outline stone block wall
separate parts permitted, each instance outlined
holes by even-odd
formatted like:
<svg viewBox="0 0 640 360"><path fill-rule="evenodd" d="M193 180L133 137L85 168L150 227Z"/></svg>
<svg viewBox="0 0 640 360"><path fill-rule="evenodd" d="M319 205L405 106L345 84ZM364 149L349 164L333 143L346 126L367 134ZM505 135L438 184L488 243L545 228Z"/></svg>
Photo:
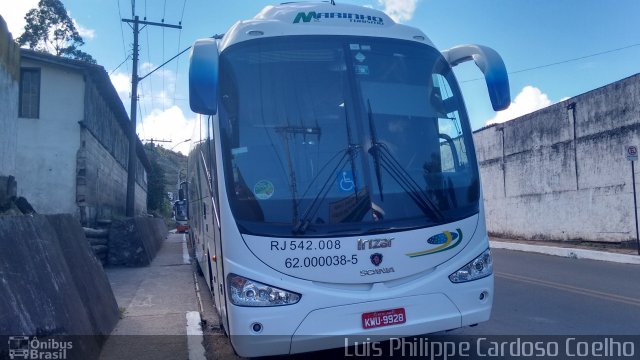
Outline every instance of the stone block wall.
<svg viewBox="0 0 640 360"><path fill-rule="evenodd" d="M80 211L80 219L83 224L92 224L99 219L109 219L116 215L124 216L125 212L127 185L127 170L112 155L86 128L81 128L81 145L77 155L77 174L76 178L77 188L76 198ZM135 204L137 213L146 212L146 188L136 183L136 199Z"/></svg>

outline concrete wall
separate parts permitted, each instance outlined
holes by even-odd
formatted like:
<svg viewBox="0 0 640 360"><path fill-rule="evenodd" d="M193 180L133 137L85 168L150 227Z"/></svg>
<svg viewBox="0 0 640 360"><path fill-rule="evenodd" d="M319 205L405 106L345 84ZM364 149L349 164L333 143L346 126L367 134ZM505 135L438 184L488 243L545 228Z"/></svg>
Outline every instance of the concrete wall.
<svg viewBox="0 0 640 360"><path fill-rule="evenodd" d="M635 240L635 231L630 162L623 155L624 145L640 145L640 74L578 96L508 122L482 129L474 133L484 192L488 231L494 235L532 239L578 240L622 242Z"/></svg>
<svg viewBox="0 0 640 360"><path fill-rule="evenodd" d="M22 58L21 67L41 68L40 115L38 119L28 118L18 118L18 148L16 172L16 179L19 185L18 193L29 200L37 212L49 214L56 213L65 213L78 214L75 197L76 187L76 153L80 146L80 128L78 124L84 117L83 101L85 85L82 74L64 67L36 62Z"/></svg>
<svg viewBox="0 0 640 360"><path fill-rule="evenodd" d="M123 215L125 211L125 205L127 189L127 171L87 129L83 128L81 132L81 146L77 155L78 170L77 183L77 200L80 207L82 222L88 221L90 223L98 219L110 219L114 215ZM141 187L140 183L136 183L136 212L146 212L146 188Z"/></svg>
<svg viewBox="0 0 640 360"><path fill-rule="evenodd" d="M102 341L114 328L119 318L118 306L105 273L92 251L77 220L70 215L59 215L47 216L10 216L0 217L0 248L8 251L0 251L0 313L2 317L0 324L0 336L10 336L93 335L73 339L73 350L68 358L96 358ZM0 352L1 359L6 357Z"/></svg>
<svg viewBox="0 0 640 360"><path fill-rule="evenodd" d="M128 168L128 151L129 147L128 132L117 119L113 109L107 103L96 87L92 82L88 82L84 99L85 103L85 117L83 125L121 166L126 169ZM145 169L139 158L136 158L137 162L136 171L136 180L141 187L146 191L147 185L147 178ZM130 122L126 117L124 126L129 126Z"/></svg>
<svg viewBox="0 0 640 360"><path fill-rule="evenodd" d="M85 117L82 123L81 140L82 145L77 156L78 165L77 180L78 184L77 193L77 199L80 209L81 219L90 221L99 218L109 218L113 215L125 215L125 209L129 144L127 133L116 117L115 113L102 96L95 85L88 81L84 99L85 107ZM136 175L135 208L136 214L146 213L147 207L147 183L146 172L139 158L137 158Z"/></svg>
<svg viewBox="0 0 640 360"><path fill-rule="evenodd" d="M0 122L0 176L5 175L15 175L16 140L17 134L17 129L19 78L19 49L13 40L2 17L0 15Z"/></svg>

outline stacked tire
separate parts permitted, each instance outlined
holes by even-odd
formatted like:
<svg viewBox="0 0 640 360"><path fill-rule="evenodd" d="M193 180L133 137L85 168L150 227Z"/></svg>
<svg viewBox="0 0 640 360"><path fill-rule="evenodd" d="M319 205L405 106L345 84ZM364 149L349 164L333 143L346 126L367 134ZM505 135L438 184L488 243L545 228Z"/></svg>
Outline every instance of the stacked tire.
<svg viewBox="0 0 640 360"><path fill-rule="evenodd" d="M95 255L104 267L107 263L109 230L109 228L101 229L87 228L83 228L88 241Z"/></svg>

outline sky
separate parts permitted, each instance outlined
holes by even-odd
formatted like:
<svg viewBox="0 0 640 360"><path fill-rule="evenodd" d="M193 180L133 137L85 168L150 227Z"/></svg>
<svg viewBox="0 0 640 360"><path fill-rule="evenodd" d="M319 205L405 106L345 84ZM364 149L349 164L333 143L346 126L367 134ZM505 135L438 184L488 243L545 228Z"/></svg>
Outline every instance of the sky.
<svg viewBox="0 0 640 360"><path fill-rule="evenodd" d="M335 0L383 10L398 22L422 29L440 51L461 44L475 43L490 46L500 53L510 74L512 104L507 110L496 113L492 109L482 74L471 61L453 68L462 89L473 130L498 122L503 122L640 72L640 32L638 28L640 1L634 0ZM119 19L132 17L132 6L135 2L135 14L150 21L182 25L182 30L147 26L140 34L140 60L139 75L143 76L200 38L223 33L238 20L251 18L266 6L280 1L245 0L62 0L86 43L82 50L91 54L107 71L127 110L130 106L132 30ZM158 144L186 154L196 115L190 111L188 103L188 51L141 82L139 91L138 132L141 139L164 139L172 142ZM38 0L0 0L0 11L15 39L23 33L25 12L37 6Z"/></svg>

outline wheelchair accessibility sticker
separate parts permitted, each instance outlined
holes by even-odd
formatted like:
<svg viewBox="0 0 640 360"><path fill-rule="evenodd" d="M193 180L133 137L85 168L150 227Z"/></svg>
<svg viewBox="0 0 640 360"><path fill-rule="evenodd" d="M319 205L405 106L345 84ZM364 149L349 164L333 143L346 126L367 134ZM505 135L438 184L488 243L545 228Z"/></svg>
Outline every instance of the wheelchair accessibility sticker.
<svg viewBox="0 0 640 360"><path fill-rule="evenodd" d="M353 191L356 185L354 181L353 175L351 171L346 170L344 171L340 171L337 175L336 184L340 192L349 192Z"/></svg>

